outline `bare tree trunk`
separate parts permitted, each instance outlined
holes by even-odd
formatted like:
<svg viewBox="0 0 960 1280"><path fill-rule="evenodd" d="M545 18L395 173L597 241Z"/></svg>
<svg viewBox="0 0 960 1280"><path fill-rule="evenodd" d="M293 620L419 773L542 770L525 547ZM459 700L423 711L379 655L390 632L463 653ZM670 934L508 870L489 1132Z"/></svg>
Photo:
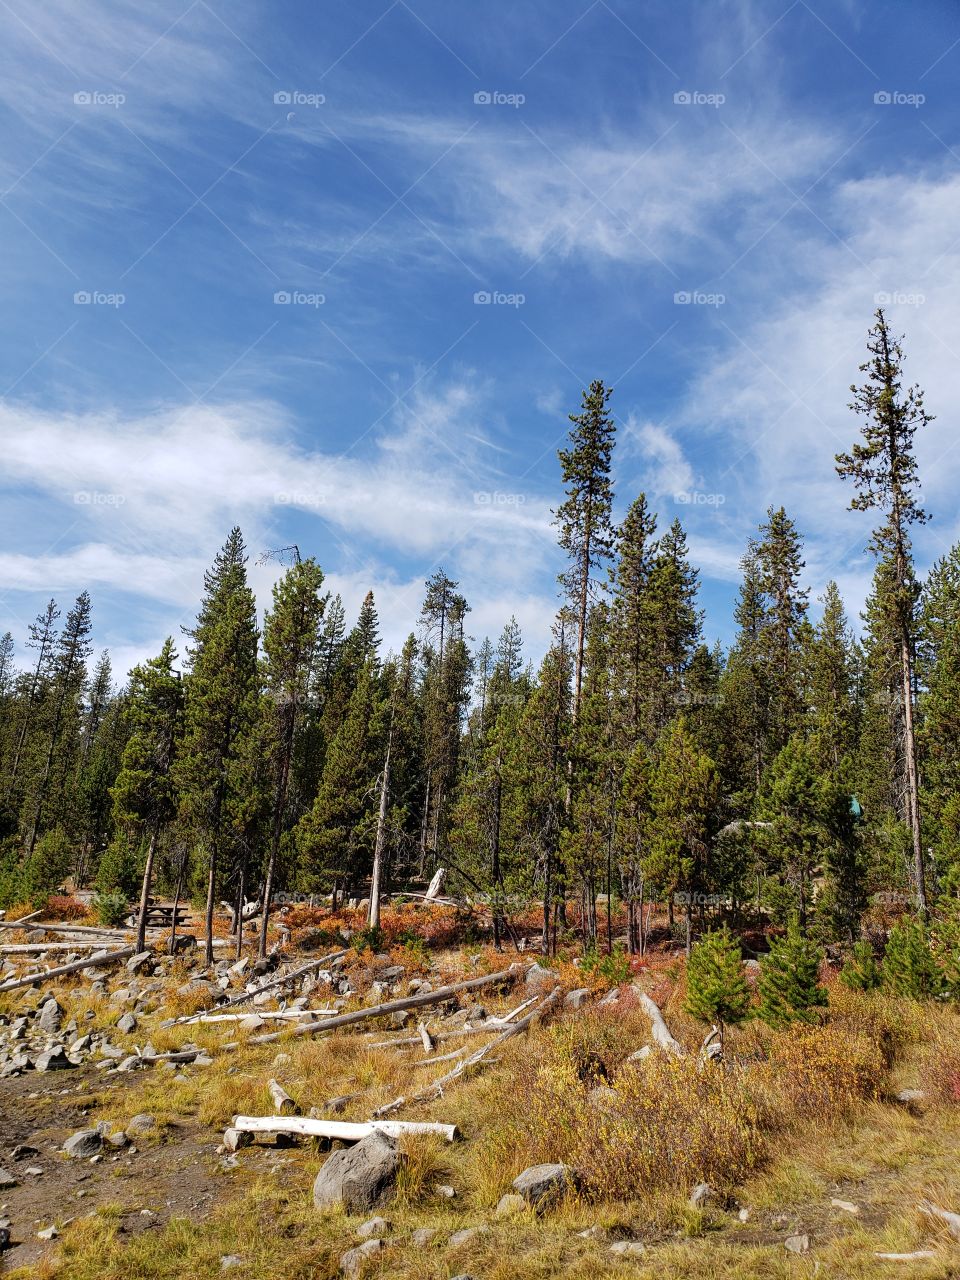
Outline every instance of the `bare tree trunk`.
<svg viewBox="0 0 960 1280"><path fill-rule="evenodd" d="M184 849L181 857L174 899L174 905L169 954L174 955L176 950L177 922L178 911L185 875L187 859L186 849Z"/></svg>
<svg viewBox="0 0 960 1280"><path fill-rule="evenodd" d="M209 859L208 880L205 913L205 948L206 964L211 967L214 961L213 946L213 931L214 897L216 866L216 848L212 846L210 852Z"/></svg>
<svg viewBox="0 0 960 1280"><path fill-rule="evenodd" d="M911 656L908 636L901 637L901 663L903 688L908 811L911 832L915 882L919 909L926 918L928 912L924 864L921 835L919 789L913 708L913 684Z"/></svg>
<svg viewBox="0 0 960 1280"><path fill-rule="evenodd" d="M141 888L136 944L137 952L141 953L145 950L146 942L146 922L150 891L158 832L157 824L155 823L151 832L146 858Z"/></svg>
<svg viewBox="0 0 960 1280"><path fill-rule="evenodd" d="M384 856L386 843L386 824L389 800L391 755L393 730L392 714L391 723L383 772L371 879L368 918L368 927L379 928L380 922L380 903Z"/></svg>

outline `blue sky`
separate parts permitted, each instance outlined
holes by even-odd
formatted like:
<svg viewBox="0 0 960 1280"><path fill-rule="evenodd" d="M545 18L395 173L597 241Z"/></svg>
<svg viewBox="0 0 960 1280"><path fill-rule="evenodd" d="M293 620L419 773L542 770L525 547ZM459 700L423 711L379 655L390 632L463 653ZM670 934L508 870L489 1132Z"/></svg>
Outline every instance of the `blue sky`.
<svg viewBox="0 0 960 1280"><path fill-rule="evenodd" d="M707 637L730 641L740 554L769 504L784 504L807 537L808 584L814 597L833 576L856 612L868 585L867 517L852 513L831 461L858 429L846 405L878 297L906 338L908 380L920 380L937 420L917 443L931 523L917 539L923 566L958 539L960 357L960 15L954 3L751 2L655 5L618 0L302 1L0 0L0 423L3 499L0 551L0 626L18 637L51 593L65 606L83 586L94 594L95 636L121 672L193 617L205 568L235 521L253 553L294 541L319 561L353 612L372 586L389 643L397 643L416 620L424 579L439 563L463 583L477 639L517 615L533 656L543 647L554 608L558 559L549 514L560 498L557 453L584 384L599 376L615 387L617 508L645 489L664 523L680 515L701 568ZM278 568L251 564L261 605Z"/></svg>

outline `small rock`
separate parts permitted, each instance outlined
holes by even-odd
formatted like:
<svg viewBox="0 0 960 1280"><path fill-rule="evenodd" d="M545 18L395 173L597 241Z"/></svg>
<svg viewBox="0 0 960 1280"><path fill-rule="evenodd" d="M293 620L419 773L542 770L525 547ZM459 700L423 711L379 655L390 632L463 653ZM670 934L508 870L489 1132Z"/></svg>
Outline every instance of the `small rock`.
<svg viewBox="0 0 960 1280"><path fill-rule="evenodd" d="M363 1239L374 1237L380 1237L388 1234L391 1229L392 1224L386 1219L380 1216L376 1216L363 1223L357 1230L356 1234Z"/></svg>
<svg viewBox="0 0 960 1280"><path fill-rule="evenodd" d="M738 1220L743 1223L745 1223L750 1220L751 1214L751 1210L748 1208L741 1208L738 1213Z"/></svg>
<svg viewBox="0 0 960 1280"><path fill-rule="evenodd" d="M695 1208L702 1208L716 1198L713 1188L707 1183L699 1183L693 1189L689 1198L689 1206Z"/></svg>
<svg viewBox="0 0 960 1280"><path fill-rule="evenodd" d="M437 1195L445 1199L451 1199L455 1198L456 1194L454 1187L448 1184L439 1184L435 1189Z"/></svg>
<svg viewBox="0 0 960 1280"><path fill-rule="evenodd" d="M153 963L153 954L148 950L136 954L127 961L126 966L129 973L135 974Z"/></svg>
<svg viewBox="0 0 960 1280"><path fill-rule="evenodd" d="M18 1161L40 1155L40 1150L28 1144L19 1144L12 1149L11 1154L11 1159Z"/></svg>
<svg viewBox="0 0 960 1280"><path fill-rule="evenodd" d="M567 993L564 999L564 1007L569 1010L578 1010L590 1001L591 993L589 989L576 989Z"/></svg>
<svg viewBox="0 0 960 1280"><path fill-rule="evenodd" d="M522 1196L514 1193L508 1193L501 1197L496 1207L495 1212L495 1217L508 1217L524 1211L527 1207L527 1203Z"/></svg>
<svg viewBox="0 0 960 1280"><path fill-rule="evenodd" d="M37 1238L46 1241L55 1239L58 1237L59 1233L55 1225L52 1225L37 1232Z"/></svg>
<svg viewBox="0 0 960 1280"><path fill-rule="evenodd" d="M850 1214L857 1215L860 1213L860 1208L856 1204L837 1198L831 1198L831 1206Z"/></svg>
<svg viewBox="0 0 960 1280"><path fill-rule="evenodd" d="M796 1234L788 1237L784 1242L786 1249L795 1254L804 1254L808 1252L810 1245L810 1240L808 1234Z"/></svg>
<svg viewBox="0 0 960 1280"><path fill-rule="evenodd" d="M13 1175L0 1167L0 1190L6 1190L11 1189L19 1185L19 1180Z"/></svg>
<svg viewBox="0 0 960 1280"><path fill-rule="evenodd" d="M377 1239L370 1239L363 1244L348 1251L340 1257L340 1270L344 1276L351 1278L359 1276L364 1263L367 1259L380 1253L385 1248L384 1241Z"/></svg>
<svg viewBox="0 0 960 1280"><path fill-rule="evenodd" d="M535 962L528 972L524 983L528 988L537 989L547 986L552 986L559 982L559 975L556 971L543 967Z"/></svg>
<svg viewBox="0 0 960 1280"><path fill-rule="evenodd" d="M131 1012L127 1012L121 1016L116 1025L117 1030L122 1033L127 1034L131 1033L136 1029L138 1024L136 1016Z"/></svg>
<svg viewBox="0 0 960 1280"><path fill-rule="evenodd" d="M130 1120L126 1128L126 1135L131 1138L155 1131L158 1126L154 1117L145 1113L139 1113Z"/></svg>
<svg viewBox="0 0 960 1280"><path fill-rule="evenodd" d="M471 1242L478 1236L487 1232L490 1229L482 1225L477 1227L467 1228L459 1230L451 1235L448 1242L448 1247L452 1249L458 1249Z"/></svg>
<svg viewBox="0 0 960 1280"><path fill-rule="evenodd" d="M243 1259L237 1255L222 1255L220 1262L220 1269L223 1271L243 1265Z"/></svg>
<svg viewBox="0 0 960 1280"><path fill-rule="evenodd" d="M646 1253L646 1247L642 1242L636 1241L619 1241L610 1246L609 1252L615 1256L625 1258L638 1257Z"/></svg>
<svg viewBox="0 0 960 1280"><path fill-rule="evenodd" d="M410 1239L414 1247L418 1249L424 1248L431 1244L438 1234L437 1230L433 1228L419 1228L412 1232Z"/></svg>
<svg viewBox="0 0 960 1280"><path fill-rule="evenodd" d="M99 1129L89 1128L75 1132L63 1145L64 1152L72 1158L81 1159L93 1157L101 1151L103 1143L103 1137Z"/></svg>
<svg viewBox="0 0 960 1280"><path fill-rule="evenodd" d="M253 1012L239 1021L238 1026L238 1030L247 1033L252 1033L262 1028L265 1024L265 1020Z"/></svg>

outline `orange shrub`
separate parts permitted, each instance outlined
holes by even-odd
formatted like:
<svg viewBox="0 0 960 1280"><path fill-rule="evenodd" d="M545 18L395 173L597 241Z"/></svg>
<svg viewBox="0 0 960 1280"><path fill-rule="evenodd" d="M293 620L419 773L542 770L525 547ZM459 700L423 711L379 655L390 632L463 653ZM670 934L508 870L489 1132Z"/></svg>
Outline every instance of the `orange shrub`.
<svg viewBox="0 0 960 1280"><path fill-rule="evenodd" d="M751 1070L751 1078L771 1111L770 1123L775 1127L792 1113L803 1117L836 1118L848 1113L860 1102L880 1097L886 1076L887 1066L882 1048L866 1037L834 1025L814 1026L796 1024L770 1038L767 1062Z"/></svg>

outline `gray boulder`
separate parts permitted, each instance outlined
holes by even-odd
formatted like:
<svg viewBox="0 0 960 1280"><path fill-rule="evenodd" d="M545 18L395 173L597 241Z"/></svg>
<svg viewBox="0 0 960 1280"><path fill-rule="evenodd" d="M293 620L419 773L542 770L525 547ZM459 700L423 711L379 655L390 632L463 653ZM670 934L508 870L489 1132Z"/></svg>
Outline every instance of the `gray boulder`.
<svg viewBox="0 0 960 1280"><path fill-rule="evenodd" d="M539 990L545 987L553 987L559 980L559 975L553 970L543 967L535 962L528 971L525 982L526 987L533 990Z"/></svg>
<svg viewBox="0 0 960 1280"><path fill-rule="evenodd" d="M576 1178L569 1166L557 1163L547 1163L528 1168L515 1179L512 1184L513 1190L535 1208L542 1208L576 1186Z"/></svg>
<svg viewBox="0 0 960 1280"><path fill-rule="evenodd" d="M45 1001L40 1010L37 1024L40 1030L48 1034L54 1034L60 1029L61 1019L63 1011L61 1007L53 997Z"/></svg>
<svg viewBox="0 0 960 1280"><path fill-rule="evenodd" d="M577 989L568 992L564 999L564 1008L571 1010L577 1010L589 1002L591 998L591 993L589 989Z"/></svg>
<svg viewBox="0 0 960 1280"><path fill-rule="evenodd" d="M396 1142L384 1135L375 1132L349 1148L338 1150L330 1155L317 1175L313 1190L314 1205L319 1210L341 1205L348 1213L361 1213L373 1208L384 1200L394 1185L401 1161Z"/></svg>
<svg viewBox="0 0 960 1280"><path fill-rule="evenodd" d="M56 1045L50 1049L38 1055L34 1064L36 1071L41 1072L53 1070L74 1068L77 1064L68 1057L65 1048L61 1045Z"/></svg>
<svg viewBox="0 0 960 1280"><path fill-rule="evenodd" d="M128 1034L134 1031L138 1024L135 1016L132 1012L127 1012L121 1016L116 1025L117 1030L122 1033Z"/></svg>
<svg viewBox="0 0 960 1280"><path fill-rule="evenodd" d="M99 1129L83 1129L73 1134L63 1145L64 1152L72 1158L78 1159L90 1158L100 1153L103 1145L103 1135Z"/></svg>
<svg viewBox="0 0 960 1280"><path fill-rule="evenodd" d="M340 1257L340 1272L350 1280L359 1276L366 1260L379 1254L385 1247L384 1241L380 1239L370 1239L363 1244L348 1251Z"/></svg>

